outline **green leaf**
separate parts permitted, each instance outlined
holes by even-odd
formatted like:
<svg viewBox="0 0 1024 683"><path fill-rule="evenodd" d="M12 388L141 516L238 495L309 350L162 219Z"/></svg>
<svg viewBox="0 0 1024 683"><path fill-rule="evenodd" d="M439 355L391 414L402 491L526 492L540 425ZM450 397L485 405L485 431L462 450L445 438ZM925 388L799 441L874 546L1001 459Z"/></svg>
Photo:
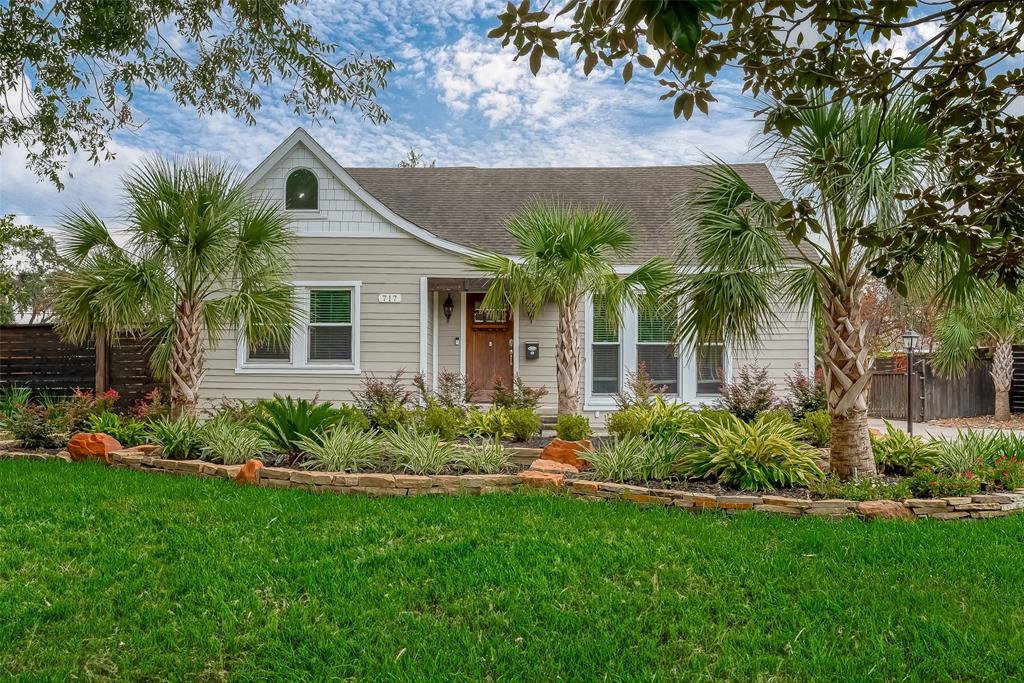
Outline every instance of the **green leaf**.
<svg viewBox="0 0 1024 683"><path fill-rule="evenodd" d="M530 57L530 68L533 75L537 75L541 67L541 63L544 51L542 46L538 45L533 48Z"/></svg>
<svg viewBox="0 0 1024 683"><path fill-rule="evenodd" d="M624 83L628 83L631 80L633 72L633 62L627 62L624 66L622 72L622 76Z"/></svg>

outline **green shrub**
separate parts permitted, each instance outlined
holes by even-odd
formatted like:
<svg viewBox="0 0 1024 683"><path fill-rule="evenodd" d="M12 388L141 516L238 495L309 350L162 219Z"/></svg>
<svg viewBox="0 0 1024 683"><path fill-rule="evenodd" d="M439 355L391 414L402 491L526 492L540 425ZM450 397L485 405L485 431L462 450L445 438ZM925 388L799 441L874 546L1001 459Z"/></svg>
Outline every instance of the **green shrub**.
<svg viewBox="0 0 1024 683"><path fill-rule="evenodd" d="M935 464L939 449L934 442L926 442L918 436L912 436L893 426L889 421L884 421L886 432L882 437L871 436L871 444L878 470L883 473L903 475L909 475L921 469Z"/></svg>
<svg viewBox="0 0 1024 683"><path fill-rule="evenodd" d="M587 439L592 433L589 421L584 415L578 415L568 414L559 416L556 423L556 433L559 438L568 441L577 441Z"/></svg>
<svg viewBox="0 0 1024 683"><path fill-rule="evenodd" d="M923 469L912 476L908 482L915 497L929 497L934 498L967 496L976 494L980 489L981 481L973 472L969 471L962 473L937 472L930 469Z"/></svg>
<svg viewBox="0 0 1024 683"><path fill-rule="evenodd" d="M341 419L341 414L328 403L319 403L301 399L296 400L289 396L283 397L275 394L273 400L262 400L258 402L258 409L257 427L275 452L296 456L301 452L300 439L304 437L310 439L324 433Z"/></svg>
<svg viewBox="0 0 1024 683"><path fill-rule="evenodd" d="M651 423L651 413L644 406L634 405L619 410L609 415L606 421L606 428L610 434L620 440L627 439L644 435L649 431Z"/></svg>
<svg viewBox="0 0 1024 683"><path fill-rule="evenodd" d="M500 378L496 378L492 394L492 401L494 406L503 408L536 410L541 400L548 392L545 387L533 388L526 385L521 376L516 375L511 388L506 388Z"/></svg>
<svg viewBox="0 0 1024 683"><path fill-rule="evenodd" d="M912 497L913 493L908 480L901 479L893 483L886 482L884 479L872 477L855 479L843 482L835 475L829 475L821 481L810 486L811 491L825 498L859 501L880 500L901 500Z"/></svg>
<svg viewBox="0 0 1024 683"><path fill-rule="evenodd" d="M794 374L786 374L785 379L790 395L787 404L789 410L794 417L798 421L808 413L827 410L827 397L824 383L819 377L818 371L810 378L803 370L798 362L794 368Z"/></svg>
<svg viewBox="0 0 1024 683"><path fill-rule="evenodd" d="M393 374L381 379L370 373L364 375L361 390L352 392L355 404L369 420L372 427L381 431L392 430L400 426L408 425L412 416L407 408L412 394L402 382L403 371L398 370Z"/></svg>
<svg viewBox="0 0 1024 683"><path fill-rule="evenodd" d="M337 408L339 418L336 424L364 431L369 431L372 427L368 417L357 407L352 405L344 404Z"/></svg>
<svg viewBox="0 0 1024 683"><path fill-rule="evenodd" d="M429 405L423 410L422 423L425 432L438 435L443 440L452 442L461 432L464 425L464 418L463 411L456 407L442 407L438 405Z"/></svg>
<svg viewBox="0 0 1024 683"><path fill-rule="evenodd" d="M799 427L806 433L808 441L816 447L821 448L829 446L831 442L831 433L832 419L829 413L824 410L815 410L804 413L798 423Z"/></svg>
<svg viewBox="0 0 1024 683"><path fill-rule="evenodd" d="M165 417L149 423L148 432L152 439L163 448L165 458L172 459L195 459L201 456L201 425L194 417L186 416L174 421Z"/></svg>
<svg viewBox="0 0 1024 683"><path fill-rule="evenodd" d="M800 441L803 432L795 425L775 417L759 417L749 424L732 415L724 416L699 414L693 419L692 432L697 443L696 450L684 454L681 459L682 472L688 476L703 478L714 477L720 484L750 490L770 489L789 486L806 486L820 479L822 474L816 463L818 452L812 447Z"/></svg>
<svg viewBox="0 0 1024 683"><path fill-rule="evenodd" d="M24 449L46 449L59 448L66 444L68 438L66 417L56 406L29 404L16 407L13 414L8 420L7 429L12 438L16 440Z"/></svg>
<svg viewBox="0 0 1024 683"><path fill-rule="evenodd" d="M355 471L379 466L383 461L383 443L377 432L363 430L348 426L339 425L320 435L313 437L300 437L299 442L305 455L301 465L303 468L324 471Z"/></svg>
<svg viewBox="0 0 1024 683"><path fill-rule="evenodd" d="M271 451L271 447L257 426L249 423L236 421L225 415L219 415L204 423L199 435L200 448L204 458L211 461L219 462L225 465L236 465L243 464L251 459L260 459Z"/></svg>
<svg viewBox="0 0 1024 683"><path fill-rule="evenodd" d="M418 474L436 474L444 470L456 461L458 454L457 446L449 442L444 442L435 434L424 434L400 425L393 431L385 434L388 455L391 462L397 469Z"/></svg>
<svg viewBox="0 0 1024 683"><path fill-rule="evenodd" d="M739 371L737 381L722 384L720 406L747 423L754 420L758 414L772 409L777 403L773 384L768 378L767 369L751 366L744 366Z"/></svg>
<svg viewBox="0 0 1024 683"><path fill-rule="evenodd" d="M99 432L111 436L123 446L130 447L144 443L147 436L147 426L142 422L133 418L122 419L113 412L105 412L100 414L90 415L87 420L87 430L91 432Z"/></svg>
<svg viewBox="0 0 1024 683"><path fill-rule="evenodd" d="M793 415L787 410L779 408L764 411L758 414L758 417L763 416L770 418L777 419L790 423L794 423Z"/></svg>
<svg viewBox="0 0 1024 683"><path fill-rule="evenodd" d="M109 389L98 395L94 395L92 391L76 389L70 397L60 401L68 422L67 429L73 433L88 429L87 421L90 416L114 411L114 407L120 396L116 390ZM47 403L40 396L38 403Z"/></svg>
<svg viewBox="0 0 1024 683"><path fill-rule="evenodd" d="M685 444L668 437L660 436L652 439L644 437L631 437L602 442L593 452L587 454L586 458L593 468L598 479L620 482L630 481L666 480L673 477L686 450Z"/></svg>
<svg viewBox="0 0 1024 683"><path fill-rule="evenodd" d="M456 465L472 473L479 474L492 474L497 473L509 466L510 458L508 453L499 441L480 440L460 449L455 459Z"/></svg>
<svg viewBox="0 0 1024 683"><path fill-rule="evenodd" d="M0 388L0 419L8 419L14 416L17 411L30 402L31 395L31 391L28 387L6 386Z"/></svg>
<svg viewBox="0 0 1024 683"><path fill-rule="evenodd" d="M987 432L968 429L958 432L955 438L942 437L933 442L936 452L935 463L940 470L950 473L960 473L994 465L999 457L1016 457L1024 460L1024 436L1008 431L991 431Z"/></svg>
<svg viewBox="0 0 1024 683"><path fill-rule="evenodd" d="M526 407L506 408L506 426L513 440L520 442L528 441L541 432L542 425L541 418L533 408Z"/></svg>
<svg viewBox="0 0 1024 683"><path fill-rule="evenodd" d="M485 412L475 408L467 412L465 422L464 433L471 438L496 438L500 440L513 438L509 421L509 412L507 408L493 407Z"/></svg>
<svg viewBox="0 0 1024 683"><path fill-rule="evenodd" d="M984 480L999 488L1010 490L1024 488L1024 460L1012 454L1011 456L1001 456L996 459L992 466L986 467L983 471Z"/></svg>

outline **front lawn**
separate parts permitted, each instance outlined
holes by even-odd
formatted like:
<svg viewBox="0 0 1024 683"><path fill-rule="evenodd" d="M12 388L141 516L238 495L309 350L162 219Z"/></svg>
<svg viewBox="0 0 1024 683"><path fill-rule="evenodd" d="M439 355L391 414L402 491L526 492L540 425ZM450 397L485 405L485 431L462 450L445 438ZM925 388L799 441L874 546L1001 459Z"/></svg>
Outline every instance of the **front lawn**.
<svg viewBox="0 0 1024 683"><path fill-rule="evenodd" d="M688 513L620 504L593 504L545 494L380 499L237 487L227 481L158 475L57 462L1 461L0 466L0 671L31 678L293 678L420 679L691 678L745 680L885 680L1012 679L1024 674L1024 515L969 523L876 523Z"/></svg>

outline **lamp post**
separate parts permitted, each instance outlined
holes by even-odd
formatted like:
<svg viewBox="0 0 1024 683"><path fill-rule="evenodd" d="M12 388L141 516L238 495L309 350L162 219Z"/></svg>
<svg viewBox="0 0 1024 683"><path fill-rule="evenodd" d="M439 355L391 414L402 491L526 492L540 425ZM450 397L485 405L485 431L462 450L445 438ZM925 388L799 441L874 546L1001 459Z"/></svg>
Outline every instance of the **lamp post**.
<svg viewBox="0 0 1024 683"><path fill-rule="evenodd" d="M914 351L918 346L920 335L912 329L908 328L902 335L903 344L907 354L907 430L909 435L913 435L913 384L912 380Z"/></svg>

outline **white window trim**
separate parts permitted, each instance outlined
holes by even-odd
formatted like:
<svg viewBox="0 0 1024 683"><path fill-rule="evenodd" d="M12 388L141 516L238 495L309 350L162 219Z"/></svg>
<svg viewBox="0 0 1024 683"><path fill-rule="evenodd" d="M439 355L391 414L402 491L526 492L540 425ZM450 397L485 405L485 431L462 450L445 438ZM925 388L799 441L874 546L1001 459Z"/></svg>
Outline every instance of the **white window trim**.
<svg viewBox="0 0 1024 683"><path fill-rule="evenodd" d="M360 325L361 281L296 281L292 283L296 290L296 303L299 313L299 319L292 331L290 361L249 361L248 356L248 342L244 334L239 331L237 345L235 374L300 374L353 375L360 374ZM308 340L309 292L313 289L352 289L352 363L338 363L308 360Z"/></svg>
<svg viewBox="0 0 1024 683"><path fill-rule="evenodd" d="M296 165L288 168L284 178L284 195L281 200L287 214L294 220L304 220L308 221L327 220L327 216L322 206L320 189L324 179L321 176L316 170L304 165ZM288 180L295 171L306 170L312 173L317 181L317 196L316 198L317 208L313 209L295 209L287 208L287 188Z"/></svg>
<svg viewBox="0 0 1024 683"><path fill-rule="evenodd" d="M605 412L614 411L617 407L613 396L593 393L590 355L593 342L593 298L588 295L584 301L584 396L584 412ZM718 401L718 395L697 395L696 390L696 354L692 348L681 348L678 354L680 366L679 374L680 394L665 395L667 401L675 403L684 403L695 406L710 405ZM638 316L635 308L627 307L622 313L620 332L620 389L624 387L627 376L637 371L637 324ZM734 352L732 346L726 341L724 359L724 382L732 381Z"/></svg>

